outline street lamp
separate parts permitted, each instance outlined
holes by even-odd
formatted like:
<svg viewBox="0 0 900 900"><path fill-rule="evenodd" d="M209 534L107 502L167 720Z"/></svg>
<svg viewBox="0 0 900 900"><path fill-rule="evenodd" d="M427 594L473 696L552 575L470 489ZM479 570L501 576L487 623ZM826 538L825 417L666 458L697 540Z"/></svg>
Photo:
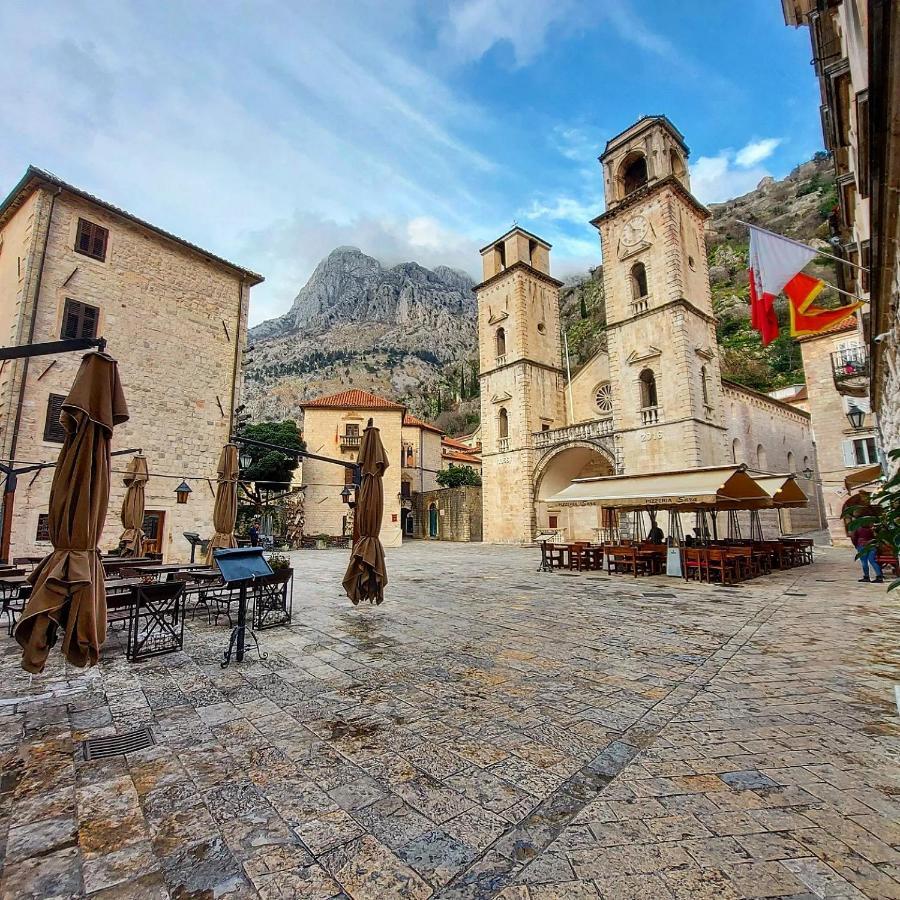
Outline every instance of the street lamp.
<svg viewBox="0 0 900 900"><path fill-rule="evenodd" d="M175 491L178 504L186 504L190 493L192 493L192 490L185 480L175 489Z"/></svg>
<svg viewBox="0 0 900 900"><path fill-rule="evenodd" d="M850 404L846 416L851 426L855 430L859 430L863 425L865 415L864 411L855 404Z"/></svg>
<svg viewBox="0 0 900 900"><path fill-rule="evenodd" d="M345 485L340 494L343 503L350 506L350 499L352 492L349 486Z"/></svg>
<svg viewBox="0 0 900 900"><path fill-rule="evenodd" d="M806 480L811 480L814 474L814 472L809 465L802 472L802 474Z"/></svg>
<svg viewBox="0 0 900 900"><path fill-rule="evenodd" d="M239 465L242 470L250 467L253 461L253 457L249 450L245 447L242 447L239 452Z"/></svg>

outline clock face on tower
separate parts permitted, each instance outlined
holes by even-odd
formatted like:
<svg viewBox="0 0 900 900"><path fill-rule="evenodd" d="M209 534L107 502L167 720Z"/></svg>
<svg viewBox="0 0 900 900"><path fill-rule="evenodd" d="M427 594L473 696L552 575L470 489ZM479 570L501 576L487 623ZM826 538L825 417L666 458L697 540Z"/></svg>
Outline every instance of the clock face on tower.
<svg viewBox="0 0 900 900"><path fill-rule="evenodd" d="M636 245L642 241L647 233L649 227L649 223L646 217L642 215L634 215L624 226L622 231L621 240L622 244L628 247Z"/></svg>

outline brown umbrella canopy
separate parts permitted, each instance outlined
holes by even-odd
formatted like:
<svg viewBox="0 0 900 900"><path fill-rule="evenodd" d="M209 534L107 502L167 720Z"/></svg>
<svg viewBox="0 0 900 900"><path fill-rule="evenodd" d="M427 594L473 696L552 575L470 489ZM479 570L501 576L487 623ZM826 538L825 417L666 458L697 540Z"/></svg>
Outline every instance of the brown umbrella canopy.
<svg viewBox="0 0 900 900"><path fill-rule="evenodd" d="M379 605L383 600L383 591L388 582L383 548L379 538L384 506L382 475L389 465L378 429L373 426L370 420L362 438L358 458L362 476L362 483L358 493L355 511L355 526L358 536L353 548L349 565L343 579L343 585L348 596L355 605L365 598Z"/></svg>
<svg viewBox="0 0 900 900"><path fill-rule="evenodd" d="M41 672L60 629L64 632L61 650L69 661L78 666L95 665L106 634L106 600L103 569L97 545L106 519L110 485L110 444L114 426L127 420L128 414L115 360L106 354L97 352L86 354L63 406L59 421L67 434L58 458L50 494L48 524L53 550L28 577L33 587L14 635L23 649L22 667L33 674Z"/></svg>
<svg viewBox="0 0 900 900"><path fill-rule="evenodd" d="M148 480L147 459L142 455L136 455L131 460L124 481L127 487L122 507L121 519L124 530L120 538L122 556L142 557L145 535L142 529L145 506L145 486Z"/></svg>
<svg viewBox="0 0 900 900"><path fill-rule="evenodd" d="M215 533L209 544L207 554L207 563L212 564L214 559L213 554L214 549L237 547L234 531L237 514L237 498L239 467L238 448L232 444L226 444L220 455L218 467L218 482L213 514L213 522Z"/></svg>

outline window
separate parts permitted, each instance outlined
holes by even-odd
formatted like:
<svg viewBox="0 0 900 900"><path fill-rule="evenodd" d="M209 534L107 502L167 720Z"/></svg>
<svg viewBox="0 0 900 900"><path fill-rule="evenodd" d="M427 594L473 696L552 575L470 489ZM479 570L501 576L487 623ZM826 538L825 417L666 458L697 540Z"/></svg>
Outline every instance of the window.
<svg viewBox="0 0 900 900"><path fill-rule="evenodd" d="M558 515L549 515L549 529L558 529Z"/></svg>
<svg viewBox="0 0 900 900"><path fill-rule="evenodd" d="M632 296L633 300L637 300L646 297L648 293L646 268L643 263L638 262L633 265L631 269L630 276Z"/></svg>
<svg viewBox="0 0 900 900"><path fill-rule="evenodd" d="M353 469L345 466L344 471L344 482L345 486L353 486Z"/></svg>
<svg viewBox="0 0 900 900"><path fill-rule="evenodd" d="M609 382L603 382L597 388L595 392L595 403L596 407L599 412L607 414L612 412L613 404L612 400L611 385Z"/></svg>
<svg viewBox="0 0 900 900"><path fill-rule="evenodd" d="M701 376L701 380L702 400L705 407L710 408L708 384L708 374L706 366L701 366L700 374Z"/></svg>
<svg viewBox="0 0 900 900"><path fill-rule="evenodd" d="M645 185L648 180L647 162L643 154L638 152L628 155L624 161L621 170L623 197Z"/></svg>
<svg viewBox="0 0 900 900"><path fill-rule="evenodd" d="M551 427L549 423L543 422L542 425L542 430L543 432L551 430Z"/></svg>
<svg viewBox="0 0 900 900"><path fill-rule="evenodd" d="M787 456L787 464L788 472L792 473L796 471L795 468L795 460L794 455L792 451L788 451Z"/></svg>
<svg viewBox="0 0 900 900"><path fill-rule="evenodd" d="M529 264L534 266L535 262L535 254L537 250L537 242L531 238L529 241L528 252Z"/></svg>
<svg viewBox="0 0 900 900"><path fill-rule="evenodd" d="M684 176L686 171L683 159L676 149L674 147L670 149L670 162L672 173L681 179Z"/></svg>
<svg viewBox="0 0 900 900"><path fill-rule="evenodd" d="M401 482L401 498L410 498L412 493L411 488L411 484L409 480L405 480Z"/></svg>
<svg viewBox="0 0 900 900"><path fill-rule="evenodd" d="M62 409L62 405L65 399L65 395L49 394L48 401L44 433L44 440L50 442L63 443L66 436L66 432L60 422L60 416Z"/></svg>
<svg viewBox="0 0 900 900"><path fill-rule="evenodd" d="M508 437L508 414L505 408L501 407L498 414L498 436L500 439L504 439Z"/></svg>
<svg viewBox="0 0 900 900"><path fill-rule="evenodd" d="M502 272L506 267L506 263L505 244L501 242L495 245L494 247L496 266L497 270Z"/></svg>
<svg viewBox="0 0 900 900"><path fill-rule="evenodd" d="M869 465L873 465L878 463L875 440L874 436L844 441L844 450L845 464L849 467Z"/></svg>
<svg viewBox="0 0 900 900"><path fill-rule="evenodd" d="M496 336L496 354L498 358L504 357L506 353L506 349L505 332L504 328L501 327L497 329Z"/></svg>
<svg viewBox="0 0 900 900"><path fill-rule="evenodd" d="M768 462L767 457L767 452L762 444L759 444L757 448L757 464L760 471L767 471Z"/></svg>
<svg viewBox="0 0 900 900"><path fill-rule="evenodd" d="M355 423L346 423L345 428L345 435L353 437L359 436L359 424Z"/></svg>
<svg viewBox="0 0 900 900"><path fill-rule="evenodd" d="M657 394L657 386L654 372L649 369L645 369L640 374L639 378L641 398L641 407L644 409L658 407Z"/></svg>
<svg viewBox="0 0 900 900"><path fill-rule="evenodd" d="M859 192L861 197L869 197L869 136L868 91L864 91L857 94L855 99L856 103L857 173Z"/></svg>
<svg viewBox="0 0 900 900"><path fill-rule="evenodd" d="M109 234L108 229L79 217L75 245L75 251L101 261L105 261Z"/></svg>
<svg viewBox="0 0 900 900"><path fill-rule="evenodd" d="M735 438L732 443L732 450L733 462L737 464L743 461L743 456L741 440L739 438Z"/></svg>
<svg viewBox="0 0 900 900"><path fill-rule="evenodd" d="M50 542L49 525L49 515L46 513L40 513L38 519L35 540L39 542Z"/></svg>
<svg viewBox="0 0 900 900"><path fill-rule="evenodd" d="M95 338L97 334L97 329L99 317L99 308L69 298L65 300L61 332L61 339Z"/></svg>

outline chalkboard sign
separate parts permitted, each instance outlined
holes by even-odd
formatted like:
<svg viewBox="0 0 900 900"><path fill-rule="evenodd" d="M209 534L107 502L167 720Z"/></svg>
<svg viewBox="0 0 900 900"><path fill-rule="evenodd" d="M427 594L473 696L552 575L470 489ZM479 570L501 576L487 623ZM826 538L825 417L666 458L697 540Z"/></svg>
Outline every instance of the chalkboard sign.
<svg viewBox="0 0 900 900"><path fill-rule="evenodd" d="M263 556L263 550L260 546L230 549L218 549L213 552L214 561L219 569L225 582L230 583L252 580L257 577L271 575L273 571Z"/></svg>

